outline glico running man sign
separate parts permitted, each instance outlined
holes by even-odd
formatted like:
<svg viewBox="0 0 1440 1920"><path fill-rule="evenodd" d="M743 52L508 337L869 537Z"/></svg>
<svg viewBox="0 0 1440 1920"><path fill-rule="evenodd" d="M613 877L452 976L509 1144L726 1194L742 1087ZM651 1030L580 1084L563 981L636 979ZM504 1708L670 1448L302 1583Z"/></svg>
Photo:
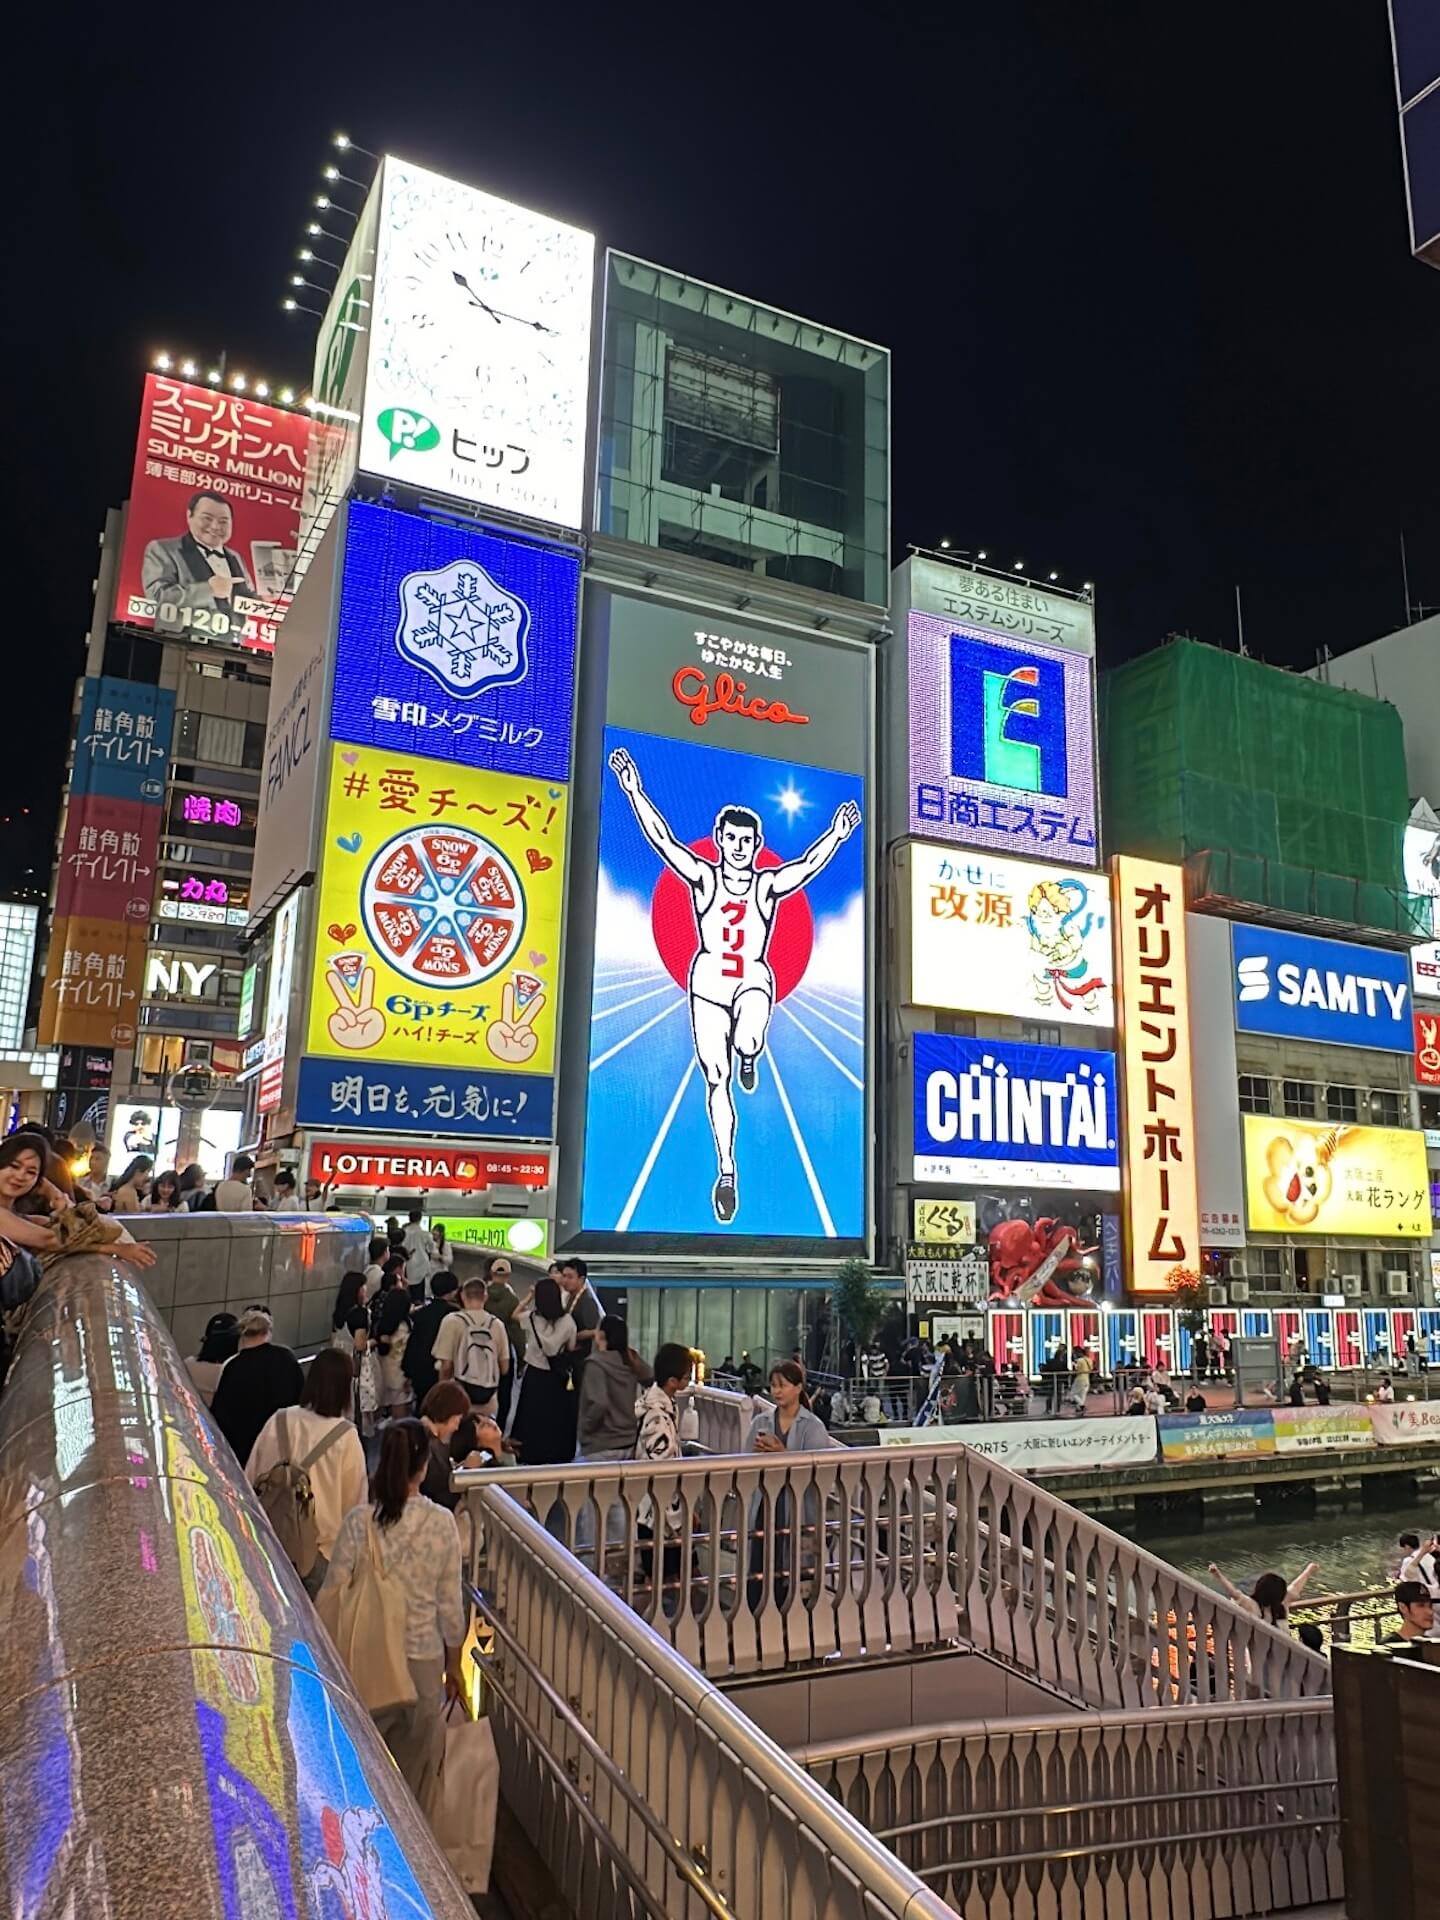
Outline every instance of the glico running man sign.
<svg viewBox="0 0 1440 1920"><path fill-rule="evenodd" d="M595 644L608 650L608 697L601 788L582 1219L588 1245L597 1235L797 1242L860 1242L865 1231L866 969L864 874L870 661L864 651L730 624L719 633L691 614L614 598L592 610Z"/></svg>

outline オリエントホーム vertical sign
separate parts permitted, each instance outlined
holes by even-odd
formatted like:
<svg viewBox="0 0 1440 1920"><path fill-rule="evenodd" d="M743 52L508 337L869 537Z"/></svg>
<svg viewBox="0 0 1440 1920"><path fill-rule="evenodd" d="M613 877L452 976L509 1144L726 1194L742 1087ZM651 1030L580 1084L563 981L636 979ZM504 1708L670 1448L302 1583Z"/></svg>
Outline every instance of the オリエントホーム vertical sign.
<svg viewBox="0 0 1440 1920"><path fill-rule="evenodd" d="M1120 855L1113 866L1123 1115L1123 1183L1127 1263L1131 1287L1138 1292L1166 1292L1174 1269L1198 1267L1200 1239L1192 1076L1183 870L1178 866Z"/></svg>

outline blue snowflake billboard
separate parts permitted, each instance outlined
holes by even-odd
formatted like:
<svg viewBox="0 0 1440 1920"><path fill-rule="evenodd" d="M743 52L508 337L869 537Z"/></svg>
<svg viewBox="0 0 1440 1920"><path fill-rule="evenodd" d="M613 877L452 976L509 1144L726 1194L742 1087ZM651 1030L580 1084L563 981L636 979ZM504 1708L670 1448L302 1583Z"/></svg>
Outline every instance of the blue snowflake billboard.
<svg viewBox="0 0 1440 1920"><path fill-rule="evenodd" d="M563 781L569 779L579 561L577 553L426 520L394 509L354 501L349 516L340 600L331 731L332 739L408 754L421 754L473 768Z"/></svg>

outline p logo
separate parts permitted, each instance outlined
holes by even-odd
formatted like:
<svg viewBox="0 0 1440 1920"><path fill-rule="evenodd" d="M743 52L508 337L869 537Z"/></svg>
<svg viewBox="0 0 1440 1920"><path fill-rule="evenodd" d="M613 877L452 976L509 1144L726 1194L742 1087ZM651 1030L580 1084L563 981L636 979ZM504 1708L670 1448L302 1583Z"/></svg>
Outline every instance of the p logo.
<svg viewBox="0 0 1440 1920"><path fill-rule="evenodd" d="M438 445L440 437L439 427L423 413L401 408L388 408L378 415L377 424L390 449L391 460L400 451L428 451Z"/></svg>
<svg viewBox="0 0 1440 1920"><path fill-rule="evenodd" d="M950 637L951 774L955 777L1032 793L1063 796L1069 792L1064 670L1060 662L1040 653L954 631Z"/></svg>

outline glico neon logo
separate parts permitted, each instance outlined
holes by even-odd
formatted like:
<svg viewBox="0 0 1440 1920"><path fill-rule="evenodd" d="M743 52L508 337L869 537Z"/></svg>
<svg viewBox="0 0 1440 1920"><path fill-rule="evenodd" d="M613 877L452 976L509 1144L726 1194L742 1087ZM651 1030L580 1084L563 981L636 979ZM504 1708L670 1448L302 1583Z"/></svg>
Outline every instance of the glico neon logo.
<svg viewBox="0 0 1440 1920"><path fill-rule="evenodd" d="M713 690L703 669L693 664L678 668L672 679L672 691L676 700L688 708L692 724L702 728L714 713L722 713L773 724L809 725L809 717L792 711L783 700L771 701L760 695L747 696L747 683L724 671L716 675Z"/></svg>
<svg viewBox="0 0 1440 1920"><path fill-rule="evenodd" d="M1035 793L1061 795L1068 791L1064 669L1060 663L1033 652L958 633L950 635L951 772L954 777Z"/></svg>

